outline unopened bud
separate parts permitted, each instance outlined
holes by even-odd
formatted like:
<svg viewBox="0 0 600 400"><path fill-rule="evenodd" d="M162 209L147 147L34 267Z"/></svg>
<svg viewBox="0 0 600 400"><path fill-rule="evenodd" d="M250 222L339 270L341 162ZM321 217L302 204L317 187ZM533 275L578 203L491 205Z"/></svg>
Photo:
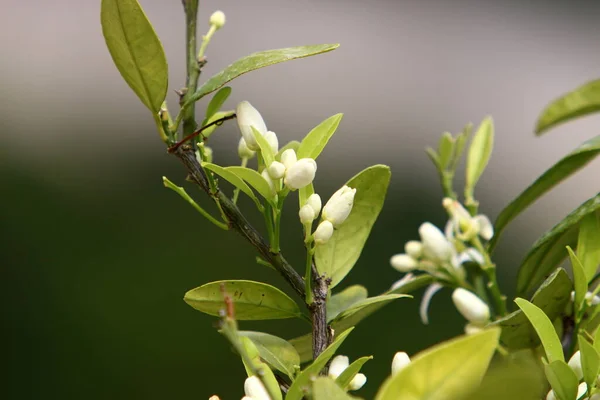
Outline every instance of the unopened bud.
<svg viewBox="0 0 600 400"><path fill-rule="evenodd" d="M427 221L421 225L419 229L419 234L420 234L423 247L423 255L427 258L433 261L445 262L450 260L453 254L453 248L442 232L437 227Z"/></svg>
<svg viewBox="0 0 600 400"><path fill-rule="evenodd" d="M278 139L275 133L271 131L268 131L264 136L266 140L269 144L273 153L273 154L277 154L279 146L278 141Z"/></svg>
<svg viewBox="0 0 600 400"><path fill-rule="evenodd" d="M210 397L209 400L220 400L220 398L216 395L214 395Z"/></svg>
<svg viewBox="0 0 600 400"><path fill-rule="evenodd" d="M314 233L314 239L316 244L325 244L330 239L334 232L334 228L331 222L327 221L322 221L318 226Z"/></svg>
<svg viewBox="0 0 600 400"><path fill-rule="evenodd" d="M488 322L490 317L490 311L488 305L484 302L475 294L463 288L456 288L452 295L452 299L458 311L469 321L476 324L484 324Z"/></svg>
<svg viewBox="0 0 600 400"><path fill-rule="evenodd" d="M416 269L418 265L418 262L414 258L407 254L396 254L390 258L390 263L392 267L400 272L410 272Z"/></svg>
<svg viewBox="0 0 600 400"><path fill-rule="evenodd" d="M352 210L356 189L345 185L334 193L323 208L322 218L331 222L336 227L342 224L347 218Z"/></svg>
<svg viewBox="0 0 600 400"><path fill-rule="evenodd" d="M223 12L219 10L220 11L215 11L210 17L209 21L210 25L214 25L216 29L219 29L225 24L226 20L225 15Z"/></svg>
<svg viewBox="0 0 600 400"><path fill-rule="evenodd" d="M251 376L245 380L244 391L246 395L254 400L271 400L266 389L260 379L256 376Z"/></svg>
<svg viewBox="0 0 600 400"><path fill-rule="evenodd" d="M279 179L283 177L285 173L286 169L285 166L281 163L277 161L273 161L269 167L267 168L269 176L273 179Z"/></svg>
<svg viewBox="0 0 600 400"><path fill-rule="evenodd" d="M245 139L247 147L251 150L255 151L259 149L258 143L256 142L252 128L253 127L264 136L267 132L267 127L260 113L247 101L241 101L236 108L237 123L243 138Z"/></svg>
<svg viewBox="0 0 600 400"><path fill-rule="evenodd" d="M250 159L254 157L255 153L255 151L249 149L245 140L244 137L241 137L238 146L238 154L241 159Z"/></svg>
<svg viewBox="0 0 600 400"><path fill-rule="evenodd" d="M297 159L296 152L292 149L286 149L281 155L281 161L285 166L287 169L291 168L293 164L297 163Z"/></svg>
<svg viewBox="0 0 600 400"><path fill-rule="evenodd" d="M403 369L409 365L411 361L407 353L405 352L397 352L394 356L391 369L392 371L392 375L394 375L398 373Z"/></svg>
<svg viewBox="0 0 600 400"><path fill-rule="evenodd" d="M306 204L310 206L314 211L315 213L315 217L318 215L321 210L322 203L319 195L315 193L312 193L308 198L306 202Z"/></svg>
<svg viewBox="0 0 600 400"><path fill-rule="evenodd" d="M300 220L303 225L309 224L314 220L316 216L314 211L310 205L307 204L300 208L299 212L299 216Z"/></svg>
<svg viewBox="0 0 600 400"><path fill-rule="evenodd" d="M270 188L273 193L275 192L275 185L268 172L266 168L265 170L263 170L261 174L262 176L268 184Z"/></svg>
<svg viewBox="0 0 600 400"><path fill-rule="evenodd" d="M476 324L470 323L469 323L465 325L464 330L464 331L466 335L470 335L475 334L481 332L484 328Z"/></svg>
<svg viewBox="0 0 600 400"><path fill-rule="evenodd" d="M576 351L573 355L568 361L568 365L573 371L580 381L583 377L583 373L581 361L581 355L580 351Z"/></svg>
<svg viewBox="0 0 600 400"><path fill-rule="evenodd" d="M405 248L405 253L416 259L420 258L422 255L423 251L423 247L422 243L418 241L412 240L413 241L408 241L405 245L404 250Z"/></svg>
<svg viewBox="0 0 600 400"><path fill-rule="evenodd" d="M354 377L350 383L348 387L349 390L354 391L361 389L363 387L367 380L366 376L362 373L357 373Z"/></svg>
<svg viewBox="0 0 600 400"><path fill-rule="evenodd" d="M474 221L478 224L478 228L479 234L484 240L490 240L494 234L494 230L493 225L489 219L486 215L481 214L474 217Z"/></svg>
<svg viewBox="0 0 600 400"><path fill-rule="evenodd" d="M310 184L314 179L316 173L317 167L315 160L308 158L304 158L299 160L286 170L284 182L291 190L294 190L302 188Z"/></svg>
<svg viewBox="0 0 600 400"><path fill-rule="evenodd" d="M337 379L349 365L349 357L341 355L336 355L333 359L330 364L328 372L328 376L333 379Z"/></svg>

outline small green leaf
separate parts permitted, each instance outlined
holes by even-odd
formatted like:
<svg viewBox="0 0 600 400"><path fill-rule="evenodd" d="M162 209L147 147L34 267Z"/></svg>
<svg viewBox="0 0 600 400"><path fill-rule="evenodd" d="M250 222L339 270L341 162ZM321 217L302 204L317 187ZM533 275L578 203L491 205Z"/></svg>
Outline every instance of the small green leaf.
<svg viewBox="0 0 600 400"><path fill-rule="evenodd" d="M455 171L460 161L468 139L470 137L473 127L474 126L470 123L464 127L462 132L455 137L454 158L453 164L451 169Z"/></svg>
<svg viewBox="0 0 600 400"><path fill-rule="evenodd" d="M264 161L266 167L270 166L273 161L274 161L275 157L273 153L273 150L268 142L264 136L253 126L251 126L253 133L255 139L260 148L260 151Z"/></svg>
<svg viewBox="0 0 600 400"><path fill-rule="evenodd" d="M387 379L381 387L375 400L452 400L461 398L479 386L497 346L500 329L489 329L482 332L467 336L463 336L437 345L417 355L408 366L395 375Z"/></svg>
<svg viewBox="0 0 600 400"><path fill-rule="evenodd" d="M235 308L235 317L239 320L252 320L281 319L297 317L301 317L301 313L297 304L283 292L272 286L264 283L244 280L226 280L208 283L185 293L184 300L195 309L210 315L219 316L221 311L226 309L222 290L231 297Z"/></svg>
<svg viewBox="0 0 600 400"><path fill-rule="evenodd" d="M518 273L517 282L517 293L522 296L534 288L565 259L567 254L563 249L567 246L575 247L577 243L577 237L581 220L586 216L592 213L597 213L600 208L600 194L599 194L585 202L537 240L521 265Z"/></svg>
<svg viewBox="0 0 600 400"><path fill-rule="evenodd" d="M451 134L448 132L446 132L441 136L438 147L439 162L441 166L445 171L448 167L453 158L455 141Z"/></svg>
<svg viewBox="0 0 600 400"><path fill-rule="evenodd" d="M557 360L564 361L564 357L561 343L552 323L546 314L539 308L526 300L518 297L515 302L528 318L538 334L545 351L547 358L550 363Z"/></svg>
<svg viewBox="0 0 600 400"><path fill-rule="evenodd" d="M577 377L570 367L565 362L560 360L556 360L544 366L546 376L557 398L561 400L576 400L576 397L578 389L578 381Z"/></svg>
<svg viewBox="0 0 600 400"><path fill-rule="evenodd" d="M225 170L233 173L245 181L249 184L262 196L266 199L272 203L274 195L266 180L256 171L252 169L239 166L231 166L225 168Z"/></svg>
<svg viewBox="0 0 600 400"><path fill-rule="evenodd" d="M236 61L217 74L213 76L200 87L185 104L186 107L202 98L206 95L220 88L230 81L245 73L271 65L291 60L319 54L331 51L339 47L339 44L322 44L320 45L312 45L287 48L257 52Z"/></svg>
<svg viewBox="0 0 600 400"><path fill-rule="evenodd" d="M580 261L572 250L568 245L566 248L569 254L573 272L575 297L574 295L574 307L577 312L581 311L587 292L587 281L584 269Z"/></svg>
<svg viewBox="0 0 600 400"><path fill-rule="evenodd" d="M345 389L347 389L351 382L353 380L357 373L359 373L362 367L365 363L373 358L372 356L366 356L360 358L356 360L351 364L337 377L336 382L338 385Z"/></svg>
<svg viewBox="0 0 600 400"><path fill-rule="evenodd" d="M277 154L275 156L275 160L280 161L281 161L281 155L284 151L288 149L293 149L297 154L298 149L300 145L300 142L294 140L289 142L279 150Z"/></svg>
<svg viewBox="0 0 600 400"><path fill-rule="evenodd" d="M573 119L600 111L600 80L594 80L583 85L551 102L544 110L538 120L536 126L536 134L541 134L557 125Z"/></svg>
<svg viewBox="0 0 600 400"><path fill-rule="evenodd" d="M153 28L137 0L102 0L101 7L101 21L103 33L108 49L117 68L126 82L149 110L156 114L166 96L168 82L168 70L166 58L161 44Z"/></svg>
<svg viewBox="0 0 600 400"><path fill-rule="evenodd" d="M262 359L272 367L286 374L291 379L295 377L296 368L300 368L300 358L297 352L291 344L285 340L276 336L260 332L244 331L240 331L239 335L247 338L253 342L257 349Z"/></svg>
<svg viewBox="0 0 600 400"><path fill-rule="evenodd" d="M219 111L227 99L230 95L232 90L231 87L223 87L213 96L207 107L205 117L203 122L201 126L205 126L209 121L209 119Z"/></svg>
<svg viewBox="0 0 600 400"><path fill-rule="evenodd" d="M368 295L367 289L361 285L353 285L334 295L327 301L327 318L328 322L332 320L341 312L347 309L359 301L366 299Z"/></svg>
<svg viewBox="0 0 600 400"><path fill-rule="evenodd" d="M501 212L495 221L494 234L489 246L490 251L494 249L502 233L508 224L532 204L553 188L586 165L600 154L600 135L585 142L575 149L545 172L506 207Z"/></svg>
<svg viewBox="0 0 600 400"><path fill-rule="evenodd" d="M321 371L333 356L337 350L353 329L351 328L339 334L332 344L325 349L307 368L298 375L290 387L285 398L287 400L301 400L304 396L305 391L310 387L311 380L318 376Z"/></svg>
<svg viewBox="0 0 600 400"><path fill-rule="evenodd" d="M232 110L227 111L219 111L212 115L202 126L205 126L213 122L223 118L231 115L236 112ZM199 137L199 140L207 139L212 135L217 128L221 126L221 124L217 123L209 127L202 130L201 137Z"/></svg>
<svg viewBox="0 0 600 400"><path fill-rule="evenodd" d="M587 282L591 281L597 270L600 262L600 222L597 214L593 213L588 215L581 220L578 237L577 246L577 253L578 257L581 262L587 278Z"/></svg>
<svg viewBox="0 0 600 400"><path fill-rule="evenodd" d="M339 314L336 317L333 321L334 329L341 329L343 330L349 327L354 326L364 319L392 301L404 297L413 297L405 294L387 294L365 299L357 302L350 307Z"/></svg>
<svg viewBox="0 0 600 400"><path fill-rule="evenodd" d="M425 148L426 153L438 171L443 171L443 168L441 162L440 157L436 151L430 147Z"/></svg>
<svg viewBox="0 0 600 400"><path fill-rule="evenodd" d="M333 136L344 114L336 114L326 119L308 133L302 141L297 151L297 159L308 158L316 159L322 151L331 137Z"/></svg>
<svg viewBox="0 0 600 400"><path fill-rule="evenodd" d="M256 203L257 207L262 208L262 206L252 190L248 186L242 178L241 178L235 173L227 169L215 164L207 163L202 163L202 167L211 171L223 178L233 185L238 188L247 195Z"/></svg>
<svg viewBox="0 0 600 400"><path fill-rule="evenodd" d="M490 158L493 146L494 136L494 127L491 117L486 117L481 124L474 136L470 146L467 158L466 175L466 187L472 190L476 185L479 179L486 167Z"/></svg>
<svg viewBox="0 0 600 400"><path fill-rule="evenodd" d="M600 372L600 355L592 344L591 344L581 336L579 336L578 341L581 359L581 363L584 379L590 389L595 387L597 378Z"/></svg>
<svg viewBox="0 0 600 400"><path fill-rule="evenodd" d="M359 399L349 395L332 379L328 377L320 377L315 379L312 386L312 400L346 400Z"/></svg>
<svg viewBox="0 0 600 400"><path fill-rule="evenodd" d="M318 271L332 279L330 288L335 287L350 271L358 259L373 226L382 208L389 183L391 174L389 167L382 165L375 165L364 170L347 182L347 186L357 189L352 210L348 218L335 232L331 239L325 244L316 247L315 260Z"/></svg>
<svg viewBox="0 0 600 400"><path fill-rule="evenodd" d="M600 352L600 329L597 329L594 336L594 348L596 349L599 354Z"/></svg>

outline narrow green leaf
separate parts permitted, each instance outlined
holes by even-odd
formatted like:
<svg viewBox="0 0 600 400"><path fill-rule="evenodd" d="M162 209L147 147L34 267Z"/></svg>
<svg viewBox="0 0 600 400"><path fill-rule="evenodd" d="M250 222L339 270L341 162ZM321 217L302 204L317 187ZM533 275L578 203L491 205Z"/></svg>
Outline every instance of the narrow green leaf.
<svg viewBox="0 0 600 400"><path fill-rule="evenodd" d="M326 119L308 133L302 141L296 155L298 159L305 158L309 158L316 159L322 151L331 137L333 136L344 114L336 114Z"/></svg>
<svg viewBox="0 0 600 400"><path fill-rule="evenodd" d="M592 279L596 272L600 261L600 221L596 213L593 213L586 216L581 220L578 237L577 246L577 253L578 257L581 262L587 278L588 283Z"/></svg>
<svg viewBox="0 0 600 400"><path fill-rule="evenodd" d="M334 380L328 377L320 377L315 379L312 386L312 400L347 400L358 399L358 398L351 396L344 391Z"/></svg>
<svg viewBox="0 0 600 400"><path fill-rule="evenodd" d="M536 124L536 134L540 135L551 128L573 119L600 111L600 80L594 80L583 85L551 102L543 111Z"/></svg>
<svg viewBox="0 0 600 400"><path fill-rule="evenodd" d="M578 389L578 381L577 377L570 367L565 362L560 360L556 360L544 366L546 376L557 398L561 400L576 400L576 397Z"/></svg>
<svg viewBox="0 0 600 400"><path fill-rule="evenodd" d="M249 359L249 362L253 365L248 365L248 364L242 355L242 361L248 377L253 376L255 370L262 377L261 381L265 384L268 392L274 394L275 398L274 400L282 400L281 390L273 372L266 363L261 360L259 351L256 345L249 338L241 336L239 330L237 333L239 340Z"/></svg>
<svg viewBox="0 0 600 400"><path fill-rule="evenodd" d="M587 215L593 213L597 213L600 208L600 193L594 197L585 202L537 240L521 265L518 273L517 282L517 292L520 296L526 294L534 288L567 257L563 249L567 246L575 247L577 243L577 237L581 220Z"/></svg>
<svg viewBox="0 0 600 400"><path fill-rule="evenodd" d="M580 261L572 250L568 245L566 248L568 252L572 266L573 274L575 296L574 297L574 306L576 311L579 312L582 308L584 302L588 287L587 286L587 281L584 269Z"/></svg>
<svg viewBox="0 0 600 400"><path fill-rule="evenodd" d="M425 151L428 156L438 171L443 171L443 168L441 162L440 157L437 152L433 149L429 147L427 147Z"/></svg>
<svg viewBox="0 0 600 400"><path fill-rule="evenodd" d="M286 145L279 149L278 153L275 156L275 160L280 161L281 161L281 155L284 151L288 149L293 149L297 154L298 149L300 145L300 142L294 140L287 143Z"/></svg>
<svg viewBox="0 0 600 400"><path fill-rule="evenodd" d="M366 299L368 295L367 289L361 285L353 285L334 295L327 301L327 318L328 322L332 320L341 312L347 309L359 301Z"/></svg>
<svg viewBox="0 0 600 400"><path fill-rule="evenodd" d="M156 114L166 96L168 84L168 70L166 58L161 44L153 28L137 0L102 0L101 7L101 21L103 34L109 51L116 66L126 82L149 110Z"/></svg>
<svg viewBox="0 0 600 400"><path fill-rule="evenodd" d="M445 132L441 137L439 141L438 148L439 161L442 169L447 169L449 165L453 158L455 141L451 134L449 132Z"/></svg>
<svg viewBox="0 0 600 400"><path fill-rule="evenodd" d="M202 126L205 126L213 122L223 118L231 115L235 113L232 109L227 111L218 111L209 118ZM214 132L217 128L222 125L218 123L204 129L201 134L202 136L198 138L201 140L209 138Z"/></svg>
<svg viewBox="0 0 600 400"><path fill-rule="evenodd" d="M356 360L352 363L337 377L336 382L341 388L347 389L351 382L353 380L357 373L359 373L362 367L365 363L373 358L372 356L366 356L360 358Z"/></svg>
<svg viewBox="0 0 600 400"><path fill-rule="evenodd" d="M304 397L304 393L309 389L311 380L318 376L321 371L333 356L337 350L353 329L351 328L339 334L331 345L326 348L314 361L314 362L298 375L290 387L285 398L287 400L300 400Z"/></svg>
<svg viewBox="0 0 600 400"><path fill-rule="evenodd" d="M498 343L500 330L495 328L486 330L476 334L460 337L437 345L419 354L413 358L411 363L397 374L387 379L381 387L375 400L453 400L461 398L476 388L480 383L487 369Z"/></svg>
<svg viewBox="0 0 600 400"><path fill-rule="evenodd" d="M264 136L253 126L251 126L253 133L255 139L260 148L261 154L263 158L266 167L270 166L275 159L275 155L273 154L273 150Z"/></svg>
<svg viewBox="0 0 600 400"><path fill-rule="evenodd" d="M230 95L232 90L231 87L223 87L213 96L207 107L204 120L201 126L205 125L213 115L219 111L227 99Z"/></svg>
<svg viewBox="0 0 600 400"><path fill-rule="evenodd" d="M597 329L594 336L594 348L598 351L596 352L600 353L600 329Z"/></svg>
<svg viewBox="0 0 600 400"><path fill-rule="evenodd" d="M254 193L242 178L241 178L235 173L227 169L215 164L207 163L202 163L202 167L211 171L223 178L233 185L238 188L247 195L256 203L257 207L262 208L262 206L260 202Z"/></svg>
<svg viewBox="0 0 600 400"><path fill-rule="evenodd" d="M256 171L252 169L239 166L231 166L224 169L233 173L245 181L249 184L263 197L269 201L273 201L274 194L265 179Z"/></svg>
<svg viewBox="0 0 600 400"><path fill-rule="evenodd" d="M301 317L301 313L297 304L283 292L272 286L264 283L244 280L225 280L208 283L187 292L184 297L185 301L195 309L210 315L219 316L221 311L226 308L223 297L222 289L230 296L234 303L236 320L252 320L281 319L297 317Z"/></svg>
<svg viewBox="0 0 600 400"><path fill-rule="evenodd" d="M372 228L382 208L389 183L391 174L389 167L382 165L375 165L364 170L347 182L347 186L357 189L352 210L348 218L336 231L327 244L316 246L315 261L318 271L332 279L330 288L335 287L350 271L354 266L360 255Z"/></svg>
<svg viewBox="0 0 600 400"><path fill-rule="evenodd" d="M286 61L315 55L331 51L339 47L339 44L323 44L319 45L312 45L287 48L257 52L236 61L217 74L213 76L200 87L191 97L185 105L186 107L202 98L206 95L220 88L230 81L245 73L268 66Z"/></svg>
<svg viewBox="0 0 600 400"><path fill-rule="evenodd" d="M494 235L489 245L490 251L494 249L499 239L501 234L509 223L536 201L553 188L582 168L600 154L600 135L587 141L579 146L567 155L545 172L506 207L501 212L495 222Z"/></svg>
<svg viewBox="0 0 600 400"><path fill-rule="evenodd" d="M494 135L494 127L491 117L486 117L481 124L474 136L470 146L467 158L466 175L466 188L474 188L480 177L487 165L490 158L493 147Z"/></svg>
<svg viewBox="0 0 600 400"><path fill-rule="evenodd" d="M539 308L526 300L521 298L518 298L514 301L525 314L538 334L545 351L547 359L550 363L557 360L564 361L564 357L561 343L552 323L546 314Z"/></svg>
<svg viewBox="0 0 600 400"><path fill-rule="evenodd" d="M600 355L592 344L591 344L581 336L578 336L578 341L581 359L581 363L584 379L588 386L588 388L593 388L596 384L596 380L600 372Z"/></svg>
<svg viewBox="0 0 600 400"><path fill-rule="evenodd" d="M239 335L247 338L253 342L257 349L261 358L272 367L284 373L293 380L297 367L299 370L300 364L300 358L297 351L290 343L283 339L276 336L260 332L244 331L240 331Z"/></svg>
<svg viewBox="0 0 600 400"><path fill-rule="evenodd" d="M464 127L462 132L456 136L455 140L454 155L454 159L452 167L452 170L456 170L458 165L461 160L463 152L465 148L467 141L471 134L473 127L474 126L470 123Z"/></svg>
<svg viewBox="0 0 600 400"><path fill-rule="evenodd" d="M355 325L362 320L375 312L392 301L404 297L413 297L405 294L387 294L365 299L357 302L347 309L337 315L333 322L335 329L342 326L342 330Z"/></svg>

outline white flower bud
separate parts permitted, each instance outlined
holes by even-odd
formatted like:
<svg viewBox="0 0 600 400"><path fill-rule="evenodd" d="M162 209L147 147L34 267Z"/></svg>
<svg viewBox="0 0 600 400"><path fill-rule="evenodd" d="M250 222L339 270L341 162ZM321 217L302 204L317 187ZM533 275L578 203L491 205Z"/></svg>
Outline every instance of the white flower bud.
<svg viewBox="0 0 600 400"><path fill-rule="evenodd" d="M283 177L285 173L286 169L284 165L281 163L277 161L273 161L269 167L267 169L269 176L273 179L279 179Z"/></svg>
<svg viewBox="0 0 600 400"><path fill-rule="evenodd" d="M314 211L315 213L315 218L319 213L321 209L322 204L321 199L319 195L315 193L313 193L313 194L309 196L306 202L306 204L310 206Z"/></svg>
<svg viewBox="0 0 600 400"><path fill-rule="evenodd" d="M363 387L367 380L366 376L365 375L361 373L357 373L352 380L349 385L348 388L350 391L354 391L358 390Z"/></svg>
<svg viewBox="0 0 600 400"><path fill-rule="evenodd" d="M264 169L261 174L262 176L268 184L270 188L273 193L275 192L275 184L271 178L269 174L267 169Z"/></svg>
<svg viewBox="0 0 600 400"><path fill-rule="evenodd" d="M249 159L253 158L255 155L255 151L249 149L244 138L242 137L241 136L238 146L238 154L241 159L245 159L243 158Z"/></svg>
<svg viewBox="0 0 600 400"><path fill-rule="evenodd" d="M266 389L260 379L256 376L251 376L245 380L244 391L246 395L254 400L271 400Z"/></svg>
<svg viewBox="0 0 600 400"><path fill-rule="evenodd" d="M546 400L557 400L556 396L555 395L553 390L551 389L548 393L546 397Z"/></svg>
<svg viewBox="0 0 600 400"><path fill-rule="evenodd" d="M575 352L568 362L569 367L573 370L579 381L583 378L583 373L581 361L581 356L580 351Z"/></svg>
<svg viewBox="0 0 600 400"><path fill-rule="evenodd" d="M275 133L271 131L268 131L264 136L266 140L269 144L272 150L273 154L277 154L279 148L278 139Z"/></svg>
<svg viewBox="0 0 600 400"><path fill-rule="evenodd" d="M394 375L398 373L403 369L410 364L411 360L406 352L397 352L394 356L392 363L391 369L392 371L392 375Z"/></svg>
<svg viewBox="0 0 600 400"><path fill-rule="evenodd" d="M209 21L210 25L214 25L216 29L220 29L224 25L226 21L225 15L222 11L218 10L220 11L215 11L210 17Z"/></svg>
<svg viewBox="0 0 600 400"><path fill-rule="evenodd" d="M214 395L210 397L209 400L220 400L220 398L216 395Z"/></svg>
<svg viewBox="0 0 600 400"><path fill-rule="evenodd" d="M412 240L413 241L408 241L405 245L404 250L405 248L405 253L416 259L420 258L422 255L423 251L423 247L422 243L418 241Z"/></svg>
<svg viewBox="0 0 600 400"><path fill-rule="evenodd" d="M241 400L255 400L251 397L247 396L243 396Z"/></svg>
<svg viewBox="0 0 600 400"><path fill-rule="evenodd" d="M347 356L339 355L334 357L330 365L328 372L329 377L336 380L349 365L349 359Z"/></svg>
<svg viewBox="0 0 600 400"><path fill-rule="evenodd" d="M304 158L299 160L286 170L284 182L291 190L294 190L302 188L310 184L314 179L316 173L317 167L315 160L308 158Z"/></svg>
<svg viewBox="0 0 600 400"><path fill-rule="evenodd" d="M473 323L482 325L489 321L490 315L490 311L488 305L484 302L475 294L463 288L456 288L452 295L452 299L458 311L469 321Z"/></svg>
<svg viewBox="0 0 600 400"><path fill-rule="evenodd" d="M484 240L489 240L494 236L494 230L493 225L487 216L481 214L474 217L474 221L478 224L478 228L479 234Z"/></svg>
<svg viewBox="0 0 600 400"><path fill-rule="evenodd" d="M581 382L583 383L579 384L576 399L582 399L584 395L587 391L587 385L585 382Z"/></svg>
<svg viewBox="0 0 600 400"><path fill-rule="evenodd" d="M420 226L419 231L423 247L423 255L430 260L440 262L447 262L452 258L453 252L452 246L441 231L437 227L427 221Z"/></svg>
<svg viewBox="0 0 600 400"><path fill-rule="evenodd" d="M318 226L314 233L314 239L316 244L324 244L330 239L333 234L334 228L331 222L327 221L322 221Z"/></svg>
<svg viewBox="0 0 600 400"><path fill-rule="evenodd" d="M316 216L314 211L312 207L307 204L300 208L299 212L299 216L300 220L303 225L309 224L314 220Z"/></svg>
<svg viewBox="0 0 600 400"><path fill-rule="evenodd" d="M464 330L465 334L470 335L475 334L481 332L484 328L475 324L469 323L465 325Z"/></svg>
<svg viewBox="0 0 600 400"><path fill-rule="evenodd" d="M292 149L286 149L281 155L281 161L285 166L288 170L291 166L297 162L297 157L295 151Z"/></svg>
<svg viewBox="0 0 600 400"><path fill-rule="evenodd" d="M396 254L390 258L390 263L393 268L400 272L410 272L416 269L418 265L418 262L408 254Z"/></svg>
<svg viewBox="0 0 600 400"><path fill-rule="evenodd" d="M336 227L342 224L347 218L351 212L356 192L355 187L354 189L345 185L334 193L323 208L322 214L322 218L331 222Z"/></svg>
<svg viewBox="0 0 600 400"><path fill-rule="evenodd" d="M260 113L247 101L240 102L236 108L236 113L238 126L248 148L255 151L259 149L259 146L254 137L252 126L264 136L267 132L267 127Z"/></svg>

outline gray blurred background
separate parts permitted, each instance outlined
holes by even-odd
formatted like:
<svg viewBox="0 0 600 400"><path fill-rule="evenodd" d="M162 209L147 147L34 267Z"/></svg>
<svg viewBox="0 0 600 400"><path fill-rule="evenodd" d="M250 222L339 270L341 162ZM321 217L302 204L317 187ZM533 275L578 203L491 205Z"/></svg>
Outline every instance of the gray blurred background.
<svg viewBox="0 0 600 400"><path fill-rule="evenodd" d="M192 310L181 300L185 291L209 281L228 278L256 279L282 285L280 277L253 262L255 251L234 233L217 230L171 192L161 187L164 174L181 185L185 174L175 158L167 155L148 113L120 77L106 49L99 24L99 1L3 0L0 16L0 115L2 119L0 158L0 264L2 268L2 330L5 337L3 398L207 398L216 392L226 400L242 397L244 369L214 327L214 319ZM386 205L358 264L341 286L362 282L372 295L385 290L401 276L388 266L389 256L402 250L403 242L416 237L419 224L427 219L441 226L445 222L436 174L422 149L435 144L443 131L459 132L465 123L493 115L496 127L496 149L476 193L483 211L494 219L503 206L565 153L599 132L600 118L585 118L535 139L532 129L537 115L552 98L600 75L600 3L588 1L275 1L201 1L199 34L205 32L209 15L218 8L226 13L227 23L210 44L203 80L235 60L254 51L306 44L339 42L342 46L333 53L274 66L241 77L232 83L233 93L226 105L232 109L240 100L251 100L283 143L300 138L323 119L337 112L346 113L339 130L320 160L316 188L325 198L356 172L376 162L391 165L393 178ZM388 372L392 354L399 349L413 354L435 342L461 333L463 321L449 304L448 292L442 292L432 302L431 325L423 327L417 318L418 300L399 300L358 327L341 350L352 358L371 354L376 357L363 369L370 380L359 394L369 399ZM538 203L511 225L496 252L503 289L511 294L516 270L529 245L544 231L597 191L596 162ZM183 13L180 1L141 0L164 45L169 60L171 89L181 88L185 74ZM212 140L216 162L227 165L236 163L237 129L229 123ZM296 265L303 264L295 208L289 206L283 244L288 258ZM307 326L296 320L241 324L243 329L260 329L289 338L305 332ZM210 204L201 193L190 190L202 204ZM177 102L171 91L169 98L172 113ZM198 105L200 119L205 101Z"/></svg>

